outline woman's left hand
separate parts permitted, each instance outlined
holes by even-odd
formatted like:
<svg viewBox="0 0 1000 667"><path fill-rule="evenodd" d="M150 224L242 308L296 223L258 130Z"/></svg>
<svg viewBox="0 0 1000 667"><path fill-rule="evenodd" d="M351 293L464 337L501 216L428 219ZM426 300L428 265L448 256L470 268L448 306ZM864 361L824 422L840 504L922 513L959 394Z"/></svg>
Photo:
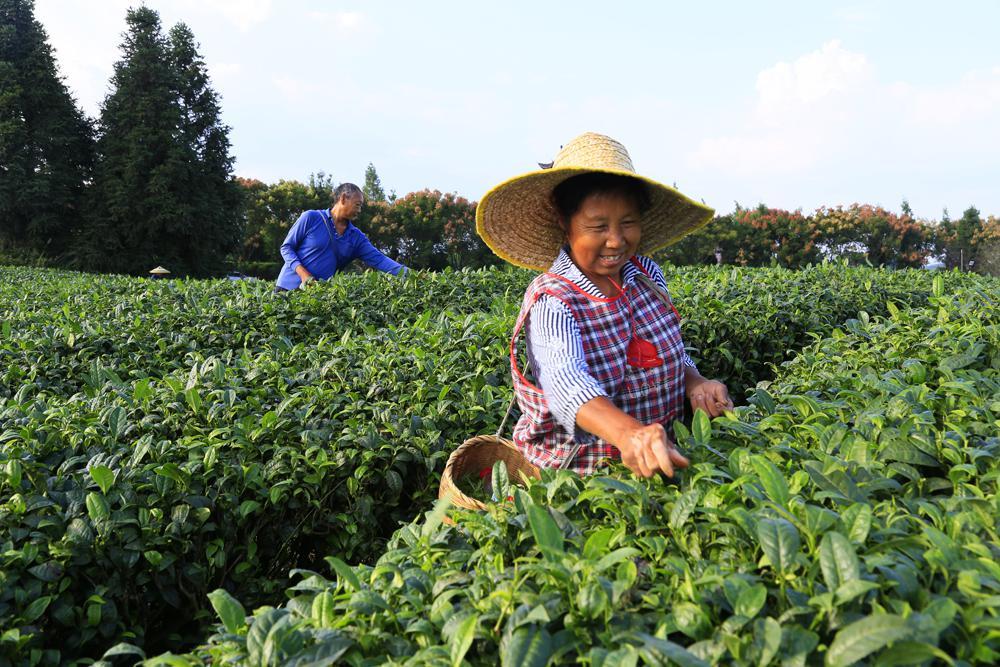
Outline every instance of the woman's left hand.
<svg viewBox="0 0 1000 667"><path fill-rule="evenodd" d="M728 410L732 410L734 405L729 395L727 388L721 381L702 379L702 381L688 388L688 393L692 412L702 408L710 417L716 417Z"/></svg>

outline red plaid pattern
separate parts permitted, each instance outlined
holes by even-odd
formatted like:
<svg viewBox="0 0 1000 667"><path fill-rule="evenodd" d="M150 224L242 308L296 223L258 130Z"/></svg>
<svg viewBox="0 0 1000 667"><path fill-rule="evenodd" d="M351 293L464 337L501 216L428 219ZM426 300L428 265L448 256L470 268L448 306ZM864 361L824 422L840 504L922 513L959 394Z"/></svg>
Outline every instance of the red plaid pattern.
<svg viewBox="0 0 1000 667"><path fill-rule="evenodd" d="M684 348L680 332L680 319L672 305L668 307L653 292L649 285L639 280L628 282L621 294L613 298L596 297L587 293L567 278L553 273L544 273L535 278L526 291L510 345L510 352L514 389L522 413L514 429L513 440L531 462L542 467L561 467L575 448L574 435L558 424L549 410L542 390L527 379L517 367L516 344L523 325L537 299L544 295L559 299L572 312L581 333L585 359L591 372L615 405L644 424L662 423L670 432L672 421L682 413L685 395L683 358ZM582 474L591 473L606 458L620 459L620 452L608 442L597 438L592 444L583 444L567 468ZM637 368L626 364L626 347L634 334L653 344L665 364L652 368ZM632 261L643 273L650 275L634 257Z"/></svg>

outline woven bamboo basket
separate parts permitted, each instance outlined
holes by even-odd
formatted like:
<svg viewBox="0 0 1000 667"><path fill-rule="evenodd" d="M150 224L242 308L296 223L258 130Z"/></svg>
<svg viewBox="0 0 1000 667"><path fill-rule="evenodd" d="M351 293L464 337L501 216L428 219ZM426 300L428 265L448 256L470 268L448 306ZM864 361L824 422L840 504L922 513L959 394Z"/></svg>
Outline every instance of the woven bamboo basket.
<svg viewBox="0 0 1000 667"><path fill-rule="evenodd" d="M485 468L491 468L496 461L503 460L507 467L509 480L514 483L522 483L523 477L540 478L538 467L528 461L510 440L492 435L481 435L470 438L460 445L449 457L440 482L439 491L439 498L449 497L453 504L462 508L476 510L486 510L486 504L463 493L457 485L457 480L469 475L478 475Z"/></svg>

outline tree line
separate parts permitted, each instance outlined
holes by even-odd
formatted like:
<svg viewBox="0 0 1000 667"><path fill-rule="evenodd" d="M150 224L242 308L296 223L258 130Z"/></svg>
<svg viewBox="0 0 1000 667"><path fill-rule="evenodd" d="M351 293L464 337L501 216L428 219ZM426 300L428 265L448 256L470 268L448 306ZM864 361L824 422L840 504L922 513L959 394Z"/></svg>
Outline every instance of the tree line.
<svg viewBox="0 0 1000 667"><path fill-rule="evenodd" d="M154 263L167 265L180 274L211 275L242 238L241 194L232 174L229 128L222 123L220 103L191 30L181 22L164 33L158 13L144 6L128 11L121 49L98 120L89 120L78 107L60 77L44 29L34 17L33 0L0 0L0 72L4 82L0 105L0 245L5 255L43 262L57 258L61 264L90 270L142 274Z"/></svg>
<svg viewBox="0 0 1000 667"><path fill-rule="evenodd" d="M904 199L900 215L879 206L856 204L846 207L823 207L810 214L760 206L750 209L737 205L733 213L715 217L711 223L657 254L657 259L677 264L723 263L750 266L775 265L794 268L829 260L896 268L922 267L928 259L937 259L948 269L971 270L1000 275L1000 219L993 216L984 218L976 207L968 207L960 219L952 220L946 209L940 222L917 219Z"/></svg>
<svg viewBox="0 0 1000 667"><path fill-rule="evenodd" d="M475 203L455 194L423 189L397 198L394 192L385 193L374 165L368 164L363 187L366 203L355 223L380 250L397 261L412 268L434 270L465 267L478 268L503 263L479 238L475 230ZM282 265L278 250L290 227L304 210L329 208L336 184L330 176L320 173L312 175L307 183L283 180L271 185L255 179L237 179L244 195L245 233L235 263L237 271L262 278L275 278Z"/></svg>
<svg viewBox="0 0 1000 667"><path fill-rule="evenodd" d="M50 264L92 271L143 274L159 263L177 275L212 276L235 270L271 279L280 267L279 245L302 210L330 207L334 180L324 173L313 175L307 183L283 180L273 184L234 176L228 126L221 121L221 104L191 30L182 22L165 31L157 12L144 6L128 10L121 48L98 119L87 118L62 81L44 29L34 17L34 0L0 0L0 262ZM727 263L796 267L830 258L900 267L921 265L928 256L941 257L948 267L1000 272L1000 222L971 207L955 222L946 213L939 222L916 220L905 201L901 215L868 205L819 210L810 215L761 206L718 216L707 227L660 253L658 259L678 264ZM453 194L428 189L400 196L385 193L374 166L369 163L364 188L368 202L356 223L378 248L397 261L416 269L473 268L501 263L475 234L475 203Z"/></svg>

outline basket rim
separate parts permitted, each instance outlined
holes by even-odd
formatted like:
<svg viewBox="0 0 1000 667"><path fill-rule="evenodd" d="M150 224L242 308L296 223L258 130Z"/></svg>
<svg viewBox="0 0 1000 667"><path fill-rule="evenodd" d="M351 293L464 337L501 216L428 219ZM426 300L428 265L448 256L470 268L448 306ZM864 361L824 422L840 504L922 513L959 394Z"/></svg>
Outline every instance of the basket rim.
<svg viewBox="0 0 1000 667"><path fill-rule="evenodd" d="M479 435L468 438L450 454L442 475L439 487L439 498L447 497L456 505L464 509L486 510L488 506L483 502L464 493L457 485L457 479L454 474L458 462L467 451L478 446L488 444L496 445L508 448L518 455L523 457L523 453L517 448L511 440L494 435ZM537 467L525 458L525 463L537 470Z"/></svg>

